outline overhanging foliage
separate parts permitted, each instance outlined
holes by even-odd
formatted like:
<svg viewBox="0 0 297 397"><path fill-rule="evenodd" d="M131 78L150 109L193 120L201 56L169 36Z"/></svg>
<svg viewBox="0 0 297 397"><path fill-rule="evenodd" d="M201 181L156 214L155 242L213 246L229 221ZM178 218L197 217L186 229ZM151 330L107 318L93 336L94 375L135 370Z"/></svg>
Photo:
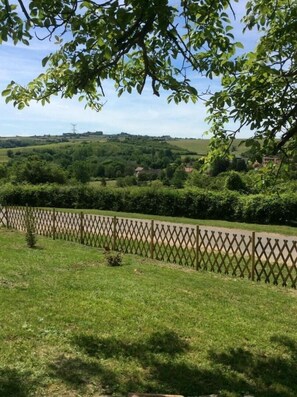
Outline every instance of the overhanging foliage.
<svg viewBox="0 0 297 397"><path fill-rule="evenodd" d="M3 93L7 102L11 101L21 110L33 99L46 104L53 94L68 98L77 95L95 109L100 109L104 100L104 81L113 80L119 96L126 91L130 93L135 90L141 94L146 84L150 84L153 94L159 96L162 90L168 91L168 101L184 101L205 99L205 92L196 89L190 79L193 71L208 78L221 77L222 89L207 98L211 131L214 137L212 147L214 156L228 148L230 141L244 126L254 131L254 138L249 144L256 152L293 154L296 150L297 122L296 90L297 4L295 0L251 0L246 2L246 14L243 21L245 31L258 30L260 39L253 51L238 55L237 49L243 47L232 34L235 13L232 6L238 0L181 0L176 2L176 7L166 0L108 0L104 1L80 0L32 0L27 2L0 0L0 42L11 40L16 44L20 42L28 45L35 35L41 39L56 39L57 51L49 54L41 61L46 71L24 87L12 81ZM225 127L231 120L238 123L237 131L230 131Z"/></svg>

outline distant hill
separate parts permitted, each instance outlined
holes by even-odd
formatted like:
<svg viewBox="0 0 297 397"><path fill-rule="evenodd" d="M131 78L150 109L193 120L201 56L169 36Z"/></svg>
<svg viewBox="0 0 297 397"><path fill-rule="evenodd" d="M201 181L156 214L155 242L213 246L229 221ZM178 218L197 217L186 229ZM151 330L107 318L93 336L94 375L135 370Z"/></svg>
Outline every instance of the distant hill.
<svg viewBox="0 0 297 397"><path fill-rule="evenodd" d="M60 148L73 144L78 144L84 142L95 142L99 141L103 142L107 140L108 136L103 136L103 134L100 130L95 132L75 133L67 133L60 135L43 135L37 136L37 135L25 137L20 136L10 137L0 137L0 163L7 162L8 160L8 156L7 152L10 151L14 153L19 152L23 153L32 151L34 149L45 149L50 148L54 149L58 147Z"/></svg>
<svg viewBox="0 0 297 397"><path fill-rule="evenodd" d="M170 146L163 137L134 136L124 133L120 134L96 137L87 135L73 136L67 141L56 142L51 136L52 143L48 143L46 139L40 145L40 139L32 138L33 145L29 146L30 141L26 137L26 143L21 141L21 146L0 149L0 155L3 163L8 163L8 167L2 167L2 173L7 173L14 180L21 182L25 180L33 184L59 180L63 183L71 178L82 182L86 182L93 178L103 178L114 179L134 176L136 167L151 171L147 178L157 175L175 163L177 168L182 158L191 154L186 149Z"/></svg>
<svg viewBox="0 0 297 397"><path fill-rule="evenodd" d="M34 148L35 150L46 149L52 149L63 148L83 143L100 143L113 141L122 142L124 141L137 146L145 145L149 142L165 142L171 147L174 152L178 152L181 156L190 155L196 157L207 155L210 139L188 139L172 138L169 136L156 137L152 136L132 135L127 133L113 134L104 134L100 130L95 132L75 133L67 133L60 135L50 135L23 137L19 136L13 137L0 137L0 162L4 163L8 161L8 157L9 152L13 154L31 152ZM240 145L244 140L236 139L233 144L231 150L235 155L239 156L247 150L244 144Z"/></svg>
<svg viewBox="0 0 297 397"><path fill-rule="evenodd" d="M181 139L177 138L173 139L167 141L167 143L173 146L190 151L190 152L199 156L203 156L207 154L209 146L210 139ZM239 139L235 139L231 147L231 152L238 156L247 150L243 140Z"/></svg>

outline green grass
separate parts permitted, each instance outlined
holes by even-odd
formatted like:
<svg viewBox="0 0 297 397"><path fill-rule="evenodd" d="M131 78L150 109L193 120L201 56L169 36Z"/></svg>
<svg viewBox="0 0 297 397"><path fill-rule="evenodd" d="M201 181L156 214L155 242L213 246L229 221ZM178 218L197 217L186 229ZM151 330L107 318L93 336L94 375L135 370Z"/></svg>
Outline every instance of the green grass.
<svg viewBox="0 0 297 397"><path fill-rule="evenodd" d="M179 217L169 217L163 216L134 213L120 212L100 210L82 209L58 209L59 211L74 212L85 212L83 213L111 216L126 217L136 219L145 219L152 220L152 219L161 221L179 223L196 225L214 227L221 227L231 229L237 229L242 230L259 232L274 233L286 235L291 236L297 236L297 227L284 225L272 225L256 224L252 224L237 222L233 222L218 220L194 219Z"/></svg>
<svg viewBox="0 0 297 397"><path fill-rule="evenodd" d="M0 152L0 163L6 163L8 161L7 150L8 149L2 149L1 147Z"/></svg>
<svg viewBox="0 0 297 397"><path fill-rule="evenodd" d="M128 238L120 238L117 236L115 243L112 236L103 234L99 235L90 233L84 233L82 243L89 246L100 248L114 249L118 252L139 255L143 257L155 259L159 261L174 263L178 265L201 271L208 271L235 277L242 277L251 279L254 272L254 280L278 285L286 286L290 288L296 288L297 274L297 269L286 265L282 266L276 263L272 266L271 262L265 261L265 259L257 260L253 272L252 257L247 252L243 255L239 251L237 254L222 250L214 250L206 249L203 243L197 253L196 248L182 246L176 247L163 243L154 242L152 253L150 241L139 240ZM79 232L71 234L56 233L55 238L73 242L81 242L81 237Z"/></svg>
<svg viewBox="0 0 297 397"><path fill-rule="evenodd" d="M93 180L87 183L87 185L92 187L97 188L102 187L102 183L100 179L96 180ZM109 179L105 180L106 184L106 186L111 187L116 187L117 185L117 183L115 179L107 180Z"/></svg>
<svg viewBox="0 0 297 397"><path fill-rule="evenodd" d="M220 390L223 396L236 397L245 392L260 397L293 397L297 395L296 373L297 359L296 303L297 295L295 291L176 267L126 255L122 267L113 268L105 266L102 252L94 248L38 237L38 249L27 249L24 234L0 229L1 260L0 275L0 396L26 397L35 396L98 396L103 394L126 395L129 391L169 393L179 393L189 396L216 393Z"/></svg>
<svg viewBox="0 0 297 397"><path fill-rule="evenodd" d="M188 150L192 152L196 152L198 155L203 156L207 154L209 145L209 139L174 139L176 140L171 140L166 142L171 145L179 148ZM247 150L244 144L240 145L240 143L243 141L239 139L235 139L232 146L234 147L235 151L233 152L235 155L239 155L245 151Z"/></svg>

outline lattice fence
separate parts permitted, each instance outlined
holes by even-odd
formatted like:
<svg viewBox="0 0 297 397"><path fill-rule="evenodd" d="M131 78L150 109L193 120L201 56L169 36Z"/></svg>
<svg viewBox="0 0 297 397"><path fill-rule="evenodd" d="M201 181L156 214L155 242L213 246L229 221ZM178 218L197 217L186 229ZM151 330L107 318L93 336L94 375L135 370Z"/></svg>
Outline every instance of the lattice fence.
<svg viewBox="0 0 297 397"><path fill-rule="evenodd" d="M151 236L150 223L146 221L133 220L121 218L114 218L113 222L114 224L114 239L115 237L114 249L127 253L137 254L142 256L147 257L151 256Z"/></svg>
<svg viewBox="0 0 297 397"><path fill-rule="evenodd" d="M254 235L244 235L204 229L199 233L199 250L201 253L198 262L198 268L204 270L213 271L233 276L253 278L252 272L253 262L253 244Z"/></svg>
<svg viewBox="0 0 297 397"><path fill-rule="evenodd" d="M114 229L115 231L114 221L112 217L99 216L95 215L86 215L80 214L81 224L81 242L87 245L104 248L115 249L114 240Z"/></svg>
<svg viewBox="0 0 297 397"><path fill-rule="evenodd" d="M155 259L165 261L171 262L190 267L196 267L197 251L197 230L193 227L186 227L162 223L159 223L155 225L153 236L154 234L154 255Z"/></svg>
<svg viewBox="0 0 297 397"><path fill-rule="evenodd" d="M4 209L1 205L0 208L0 227L6 226L6 216L5 214L6 212L5 207Z"/></svg>
<svg viewBox="0 0 297 397"><path fill-rule="evenodd" d="M179 264L201 270L210 271L238 277L246 277L252 280L297 288L297 241L290 239L279 239L257 235L253 232L244 234L230 233L219 230L211 230L197 226L187 226L163 222L138 220L60 211L33 208L36 233L45 236L79 243L96 247L107 248ZM19 230L25 231L26 207L0 207L0 225Z"/></svg>
<svg viewBox="0 0 297 397"><path fill-rule="evenodd" d="M297 284L297 241L292 241L268 238L257 237L255 248L256 255L255 262L255 279L259 281L263 280L266 282L273 282L275 285L280 284L284 286L291 286L296 288Z"/></svg>

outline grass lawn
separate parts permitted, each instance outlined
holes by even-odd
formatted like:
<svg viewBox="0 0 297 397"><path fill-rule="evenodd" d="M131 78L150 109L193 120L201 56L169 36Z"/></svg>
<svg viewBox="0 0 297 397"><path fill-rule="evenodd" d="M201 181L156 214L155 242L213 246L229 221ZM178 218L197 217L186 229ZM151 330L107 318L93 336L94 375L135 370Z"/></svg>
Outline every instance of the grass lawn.
<svg viewBox="0 0 297 397"><path fill-rule="evenodd" d="M192 396L222 392L222 396L234 397L249 393L258 397L297 397L297 374L297 291L194 271L125 254L122 267L107 267L101 250L75 244L38 237L38 249L26 248L24 234L0 229L0 397L57 396L99 396L103 394L125 395L129 392L177 393Z"/></svg>

